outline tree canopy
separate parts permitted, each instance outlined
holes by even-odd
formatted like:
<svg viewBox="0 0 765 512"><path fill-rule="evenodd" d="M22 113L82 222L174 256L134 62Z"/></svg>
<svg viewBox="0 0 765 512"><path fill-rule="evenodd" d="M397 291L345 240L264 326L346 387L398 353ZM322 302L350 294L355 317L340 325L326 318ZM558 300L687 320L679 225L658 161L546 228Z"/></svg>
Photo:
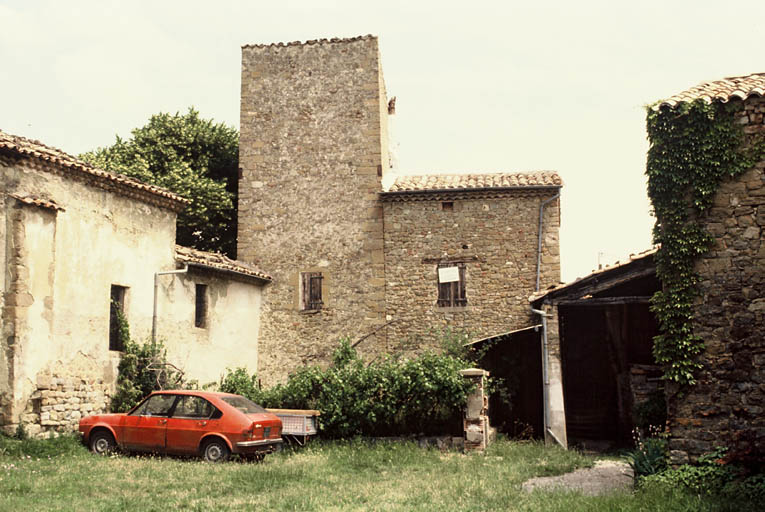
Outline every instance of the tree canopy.
<svg viewBox="0 0 765 512"><path fill-rule="evenodd" d="M203 250L222 252L233 258L236 256L236 210L238 179L238 132L235 128L201 118L193 107L185 114L160 113L152 116L144 127L134 129L127 140L117 136L114 145L82 154L80 158L102 169L132 177L170 190L192 201L178 216L176 240L178 244Z"/></svg>

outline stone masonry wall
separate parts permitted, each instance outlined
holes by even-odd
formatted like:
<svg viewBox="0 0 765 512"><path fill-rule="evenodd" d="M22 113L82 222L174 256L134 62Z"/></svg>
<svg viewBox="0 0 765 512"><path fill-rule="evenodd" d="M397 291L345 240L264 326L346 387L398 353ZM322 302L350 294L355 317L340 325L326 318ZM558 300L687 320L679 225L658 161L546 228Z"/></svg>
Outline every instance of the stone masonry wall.
<svg viewBox="0 0 765 512"><path fill-rule="evenodd" d="M384 323L384 276L382 208L377 200L383 169L389 162L382 144L387 100L381 76L377 38L366 36L362 38L244 47L242 51L242 73L240 162L238 257L245 261L252 262L273 276L273 283L264 289L259 346L258 373L264 384L273 384L301 365L326 362L342 336L354 338L372 332ZM319 312L306 313L299 310L299 276L301 272L322 272L324 305ZM360 345L361 352L377 353L387 348L383 329Z"/></svg>
<svg viewBox="0 0 765 512"><path fill-rule="evenodd" d="M386 304L388 319L393 322L388 329L389 343L394 346L437 347L442 329L461 330L476 338L498 334L531 325L539 319L531 315L528 299L535 290L538 236L539 203L555 195L556 190L529 190L491 198L471 197L460 199L443 199L452 203L451 209L443 209L441 200L384 202L386 281ZM559 202L555 201L546 205L544 214L541 289L560 282L559 237ZM466 285L467 307L447 308L438 306L437 265L439 261L464 261L466 265Z"/></svg>
<svg viewBox="0 0 765 512"><path fill-rule="evenodd" d="M762 239L765 226L765 161L761 161L752 169L741 176L723 183L715 198L713 206L703 220L706 228L715 238L714 248L700 260L696 269L701 275L700 296L695 307L694 331L704 340L706 349L700 359L703 368L697 377L698 383L682 396L673 396L669 389L668 411L673 462L678 463L696 459L699 455L720 445L739 450L754 448L762 455L765 451L765 334L765 244ZM765 98L746 100L737 120L749 135L765 135Z"/></svg>
<svg viewBox="0 0 765 512"><path fill-rule="evenodd" d="M37 380L37 389L32 395L21 418L27 432L31 436L38 436L52 432L71 432L77 430L80 419L85 416L92 414L102 413L108 410L112 387L111 383L106 383L100 378L93 378L71 377L48 374L40 374Z"/></svg>

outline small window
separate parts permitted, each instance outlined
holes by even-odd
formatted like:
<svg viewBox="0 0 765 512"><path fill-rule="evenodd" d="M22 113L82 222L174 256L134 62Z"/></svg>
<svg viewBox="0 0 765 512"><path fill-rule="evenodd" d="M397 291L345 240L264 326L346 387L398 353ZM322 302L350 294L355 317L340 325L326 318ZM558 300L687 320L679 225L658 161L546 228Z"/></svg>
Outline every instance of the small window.
<svg viewBox="0 0 765 512"><path fill-rule="evenodd" d="M463 307L467 305L466 290L465 282L466 268L465 263L456 263L439 263L437 270L438 296L437 305L440 307Z"/></svg>
<svg viewBox="0 0 765 512"><path fill-rule="evenodd" d="M207 285L203 284L195 284L195 327L202 328L206 327L206 322L208 305L207 296Z"/></svg>
<svg viewBox="0 0 765 512"><path fill-rule="evenodd" d="M121 320L124 320L126 287L111 284L110 299L109 334L109 350L114 351L124 351L122 331L123 327Z"/></svg>
<svg viewBox="0 0 765 512"><path fill-rule="evenodd" d="M308 311L321 309L323 305L322 296L322 285L323 277L321 272L303 272L301 275L301 310Z"/></svg>
<svg viewBox="0 0 765 512"><path fill-rule="evenodd" d="M442 202L441 205L443 211L453 211L454 209L454 203L450 201L446 201L448 202Z"/></svg>

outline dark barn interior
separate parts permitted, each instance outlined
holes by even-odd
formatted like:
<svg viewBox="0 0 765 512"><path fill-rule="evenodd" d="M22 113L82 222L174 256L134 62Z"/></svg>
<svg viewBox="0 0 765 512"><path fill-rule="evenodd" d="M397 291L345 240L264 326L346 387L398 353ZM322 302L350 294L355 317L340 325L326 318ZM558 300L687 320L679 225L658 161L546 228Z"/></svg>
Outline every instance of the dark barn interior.
<svg viewBox="0 0 765 512"><path fill-rule="evenodd" d="M541 350L541 325L474 342L471 347L481 355L481 368L487 370L495 383L495 388L489 398L489 412L491 424L500 432L511 437L541 438L543 430L542 359Z"/></svg>
<svg viewBox="0 0 765 512"><path fill-rule="evenodd" d="M567 438L573 444L587 440L605 441L612 445L624 445L630 443L635 423L635 405L640 404L660 387L660 370L655 365L652 353L653 337L659 333L656 319L650 311L650 297L661 288L656 276L652 250L623 263L603 269L567 285L551 290L534 301L535 308L545 303L557 306Z"/></svg>

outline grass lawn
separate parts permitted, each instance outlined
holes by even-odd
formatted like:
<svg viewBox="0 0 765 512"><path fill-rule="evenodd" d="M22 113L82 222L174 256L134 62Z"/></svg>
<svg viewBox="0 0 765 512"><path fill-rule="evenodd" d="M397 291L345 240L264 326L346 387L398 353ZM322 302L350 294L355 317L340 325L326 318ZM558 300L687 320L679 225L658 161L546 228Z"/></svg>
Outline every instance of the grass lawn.
<svg viewBox="0 0 765 512"><path fill-rule="evenodd" d="M528 495L521 491L521 483L532 476L552 475L591 465L593 460L573 451L545 447L539 444L498 441L482 456L418 448L415 444L392 443L367 443L362 441L316 442L302 449L269 455L263 463L228 462L221 464L208 464L192 459L128 456L99 457L92 455L73 438L39 441L18 441L0 437L0 511L48 510L97 511L126 510L156 511L187 510L460 510L554 510L625 510L755 510L754 504L718 503L671 488L602 497L586 497L570 492L536 492Z"/></svg>

